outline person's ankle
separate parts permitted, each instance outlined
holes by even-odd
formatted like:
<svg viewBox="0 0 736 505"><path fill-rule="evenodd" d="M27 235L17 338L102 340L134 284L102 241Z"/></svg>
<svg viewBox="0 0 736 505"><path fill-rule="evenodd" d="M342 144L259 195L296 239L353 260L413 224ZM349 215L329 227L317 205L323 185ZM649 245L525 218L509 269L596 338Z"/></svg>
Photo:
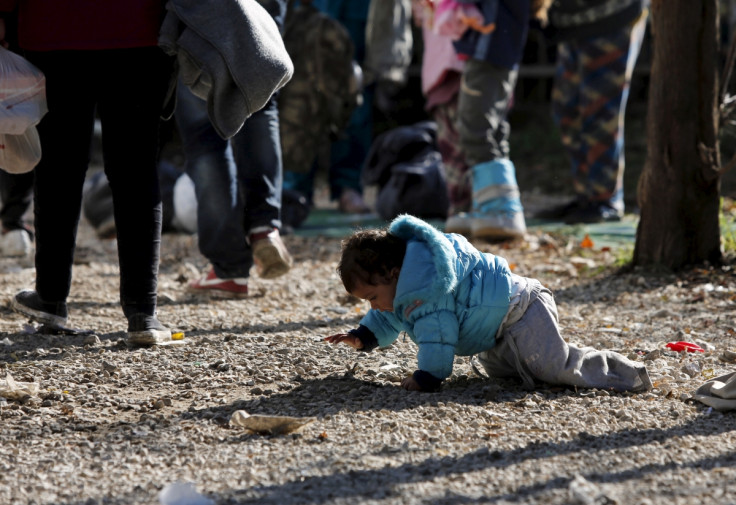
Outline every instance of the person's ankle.
<svg viewBox="0 0 736 505"><path fill-rule="evenodd" d="M135 316L141 315L155 316L156 310L156 303L127 303L123 305L123 312L125 316L128 320Z"/></svg>
<svg viewBox="0 0 736 505"><path fill-rule="evenodd" d="M274 234L278 234L278 229L272 226L263 226L257 227L251 229L248 234L248 241L251 245L256 241L265 239Z"/></svg>

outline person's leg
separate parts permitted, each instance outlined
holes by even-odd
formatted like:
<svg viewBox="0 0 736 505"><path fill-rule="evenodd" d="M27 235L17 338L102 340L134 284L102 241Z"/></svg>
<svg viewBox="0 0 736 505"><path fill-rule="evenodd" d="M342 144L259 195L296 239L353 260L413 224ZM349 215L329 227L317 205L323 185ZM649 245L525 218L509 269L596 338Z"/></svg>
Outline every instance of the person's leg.
<svg viewBox="0 0 736 505"><path fill-rule="evenodd" d="M585 145L586 158L585 163L588 175L585 191L592 201L606 202L619 211L623 211L623 192L622 185L624 165L624 116L634 66L639 53L644 34L646 19L642 18L636 24L627 26L615 33L581 42L580 47L581 54L582 124L582 140Z"/></svg>
<svg viewBox="0 0 736 505"><path fill-rule="evenodd" d="M445 232L452 233L468 234L471 232L470 221L466 216L471 209L472 201L472 181L470 168L462 151L459 146L459 135L457 131L457 95L450 101L432 108L431 115L437 126L437 146L441 156L446 175L450 203L449 216L445 224Z"/></svg>
<svg viewBox="0 0 736 505"><path fill-rule="evenodd" d="M333 142L330 152L329 182L331 199L337 200L341 211L349 213L363 213L371 211L363 201L361 196L363 189L361 179L361 171L372 142L373 132L373 123L372 104L373 90L369 87L363 91L363 103L352 112L349 124L339 139Z"/></svg>
<svg viewBox="0 0 736 505"><path fill-rule="evenodd" d="M310 207L314 205L314 181L318 166L316 162L312 164L312 165L309 171L304 173L287 170L284 170L283 175L283 188L285 189L304 196L307 202Z"/></svg>
<svg viewBox="0 0 736 505"><path fill-rule="evenodd" d="M557 44L556 68L551 96L551 115L560 135L561 142L567 153L571 168L571 181L575 195L573 199L565 203L541 210L534 215L538 218L548 220L564 220L581 209L586 209L590 207L589 198L586 194L588 171L586 164L586 147L583 142L582 136L581 72L579 44L575 41L568 41Z"/></svg>
<svg viewBox="0 0 736 505"><path fill-rule="evenodd" d="M26 57L45 74L48 111L37 126L44 155L34 170L34 225L36 237L35 268L36 267L35 291L24 290L16 294L11 302L13 309L41 323L52 326L63 326L68 318L66 300L70 291L73 260L77 230L81 212L83 184L88 163L94 120L95 93L94 86L94 65L89 58L89 53L69 51L27 52Z"/></svg>
<svg viewBox="0 0 736 505"><path fill-rule="evenodd" d="M34 172L22 174L12 174L0 169L0 220L2 227L0 238L0 254L4 256L28 256L32 249L32 233L23 219L31 206L33 196Z"/></svg>
<svg viewBox="0 0 736 505"><path fill-rule="evenodd" d="M340 210L349 213L363 213L371 211L362 199L361 171L373 139L373 106L374 86L370 85L363 89L363 103L354 109L347 126L340 138L333 142L330 153L329 182L331 199L338 201ZM347 30L354 45L355 53L354 58L360 66L364 63L366 46L365 36L370 0L328 0L326 7L327 13L342 23Z"/></svg>
<svg viewBox="0 0 736 505"><path fill-rule="evenodd" d="M526 229L513 163L508 159L509 149L509 126L506 118L517 76L517 71L496 66L484 61L472 59L465 62L458 105L458 129L461 147L472 170L472 208L471 231L475 238L503 239L522 236Z"/></svg>
<svg viewBox="0 0 736 505"><path fill-rule="evenodd" d="M265 107L249 117L240 132L231 140L238 180L244 196L245 212L245 230L273 228L280 228L281 189L283 185L282 160L279 139L279 121L278 110L275 98L271 98Z"/></svg>
<svg viewBox="0 0 736 505"><path fill-rule="evenodd" d="M192 94L187 87L180 83L178 88L175 115L186 160L185 169L194 184L197 203L198 238L200 251L212 264L216 278L247 280L252 264L252 254L246 242L243 219L244 207L237 180L236 165L229 142L218 136L209 119L205 101ZM242 129L234 138L245 135Z"/></svg>
<svg viewBox="0 0 736 505"><path fill-rule="evenodd" d="M36 236L36 290L41 299L47 302L64 303L69 295L77 230L81 212L82 190L88 164L94 121L94 111L96 96L94 63L87 52L60 52L28 53L28 59L45 74L48 111L37 127L40 135L43 155L41 160L35 168L34 205L34 221Z"/></svg>
<svg viewBox="0 0 736 505"><path fill-rule="evenodd" d="M559 332L557 308L552 295L547 289L542 289L537 299L530 304L521 319L504 330L503 337L517 358L523 375L528 375L539 381L551 384L562 384L580 387L606 389L610 388L620 391L640 391L650 389L651 385L646 369L643 364L634 362L617 353L610 351L599 351L589 347L579 347L566 343Z"/></svg>
<svg viewBox="0 0 736 505"><path fill-rule="evenodd" d="M112 191L120 267L120 294L122 308L129 322L129 340L139 343L149 343L138 339L138 333L150 333L150 338L171 336L155 319L157 300L157 281L159 262L162 220L162 206L157 166L160 118L171 70L171 59L158 48L140 48L98 52L93 60L99 90L98 109L103 135L102 147L105 170Z"/></svg>
<svg viewBox="0 0 736 505"><path fill-rule="evenodd" d="M509 154L508 138L510 129L507 119L507 114L510 107L512 93L517 79L517 71L493 65L484 61L470 59L466 63L463 73L458 106L458 129L460 145L466 156L468 162L471 166L496 159L507 158Z"/></svg>
<svg viewBox="0 0 736 505"><path fill-rule="evenodd" d="M85 182L83 189L83 215L94 228L97 234L100 239L107 239L115 237L115 227L112 194L107 177L103 171L99 171L88 177Z"/></svg>
<svg viewBox="0 0 736 505"><path fill-rule="evenodd" d="M551 97L551 105L552 117L559 131L561 142L566 150L571 164L574 192L584 198L585 185L587 170L581 136L582 122L582 115L580 91L580 69L578 45L574 42L563 42L558 45L557 51L556 68Z"/></svg>
<svg viewBox="0 0 736 505"><path fill-rule="evenodd" d="M2 202L0 209L0 220L3 230L27 229L22 219L31 207L33 195L34 173L30 172L23 174L12 174L0 169L0 202Z"/></svg>
<svg viewBox="0 0 736 505"><path fill-rule="evenodd" d="M576 73L572 82L565 83L563 78L558 79L560 88L573 86L577 88L566 93L568 97L576 96L578 112L574 125L577 137L568 147L573 165L575 191L586 205L564 217L568 223L619 220L624 211L623 196L624 152L624 116L631 78L644 35L646 19L643 18L633 25L629 25L614 33L577 42L574 46ZM567 138L565 134L565 118L569 116L564 109L559 113L563 144Z"/></svg>
<svg viewBox="0 0 736 505"><path fill-rule="evenodd" d="M272 97L265 107L251 116L240 131L231 141L239 183L244 196L245 217L244 222L252 262L255 262L259 276L266 278L273 278L285 274L291 267L293 261L279 235L283 176L281 152L279 137L279 116L276 98Z"/></svg>

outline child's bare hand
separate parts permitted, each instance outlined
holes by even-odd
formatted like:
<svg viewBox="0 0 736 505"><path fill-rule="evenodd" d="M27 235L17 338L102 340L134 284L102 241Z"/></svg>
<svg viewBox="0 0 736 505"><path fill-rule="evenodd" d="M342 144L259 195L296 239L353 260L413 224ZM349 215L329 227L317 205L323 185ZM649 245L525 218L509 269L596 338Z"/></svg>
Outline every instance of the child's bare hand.
<svg viewBox="0 0 736 505"><path fill-rule="evenodd" d="M410 376L403 379L401 383L401 387L407 390L412 391L421 391L421 387L413 377L414 376Z"/></svg>
<svg viewBox="0 0 736 505"><path fill-rule="evenodd" d="M490 23L486 25L483 24L483 20L474 17L464 16L461 15L460 19L466 26L483 34L488 34L494 32L496 27L495 23Z"/></svg>
<svg viewBox="0 0 736 505"><path fill-rule="evenodd" d="M326 341L333 344L337 344L342 342L356 349L361 349L363 345L360 339L356 336L351 334L345 333L340 333L323 338Z"/></svg>

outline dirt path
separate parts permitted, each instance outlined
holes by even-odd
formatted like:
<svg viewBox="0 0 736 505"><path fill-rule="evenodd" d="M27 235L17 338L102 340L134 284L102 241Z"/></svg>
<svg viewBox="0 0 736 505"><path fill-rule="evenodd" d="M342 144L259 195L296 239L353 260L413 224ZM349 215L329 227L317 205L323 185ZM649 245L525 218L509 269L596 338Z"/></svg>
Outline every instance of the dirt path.
<svg viewBox="0 0 736 505"><path fill-rule="evenodd" d="M252 278L248 300L204 299L187 293L185 287L206 265L191 236L165 235L160 278L161 320L186 334L186 345L130 350L123 340L125 325L118 303L118 274L114 243L99 243L83 224L70 302L70 325L91 330L95 335L39 335L7 306L12 294L33 284L33 268L8 259L0 259L0 367L17 381L38 385L30 398L0 401L0 504L159 504L158 492L175 482L193 482L198 490L217 504L405 504L462 505L479 503L612 504L736 504L736 413L721 413L688 398L703 381L736 369L722 354L736 350L736 282L732 268L695 270L679 277L636 272L614 276L619 250L581 249L577 241L532 230L526 242L478 246L506 257L517 273L539 278L556 293L564 335L576 343L617 350L647 364L656 390L638 395L547 387L527 392L514 381L492 382L476 375L468 359L458 359L453 376L438 394L409 393L400 389L397 381L414 370L416 349L404 339L386 350L361 356L347 348L329 348L320 337L353 327L367 308L345 294L334 272L339 246L338 239L286 237L297 264L287 276L273 281ZM314 421L295 433L277 436L253 434L227 423L237 409L256 414L313 417ZM666 341L692 340L707 348L706 353L682 354L667 350Z"/></svg>

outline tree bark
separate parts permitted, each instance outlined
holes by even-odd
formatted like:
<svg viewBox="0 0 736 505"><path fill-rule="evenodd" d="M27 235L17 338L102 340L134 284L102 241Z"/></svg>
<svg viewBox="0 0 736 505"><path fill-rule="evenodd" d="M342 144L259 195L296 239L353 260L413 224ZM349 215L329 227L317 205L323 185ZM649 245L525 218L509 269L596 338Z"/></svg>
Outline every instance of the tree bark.
<svg viewBox="0 0 736 505"><path fill-rule="evenodd" d="M718 24L718 0L653 0L651 22L654 42L647 119L648 151L646 164L639 181L638 198L641 214L636 236L633 264L644 266L658 265L677 270L689 265L721 262L719 217L720 199L720 161L718 141L718 79L717 74Z"/></svg>

